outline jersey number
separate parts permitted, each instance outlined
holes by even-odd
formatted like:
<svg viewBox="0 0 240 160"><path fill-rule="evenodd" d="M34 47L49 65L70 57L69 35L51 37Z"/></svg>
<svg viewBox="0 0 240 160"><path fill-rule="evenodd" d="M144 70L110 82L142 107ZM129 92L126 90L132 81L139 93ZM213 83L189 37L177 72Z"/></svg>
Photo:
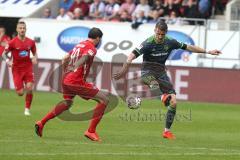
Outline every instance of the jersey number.
<svg viewBox="0 0 240 160"><path fill-rule="evenodd" d="M80 52L80 48L74 48L72 53L70 57L70 59L71 57L70 64L73 65L77 62Z"/></svg>

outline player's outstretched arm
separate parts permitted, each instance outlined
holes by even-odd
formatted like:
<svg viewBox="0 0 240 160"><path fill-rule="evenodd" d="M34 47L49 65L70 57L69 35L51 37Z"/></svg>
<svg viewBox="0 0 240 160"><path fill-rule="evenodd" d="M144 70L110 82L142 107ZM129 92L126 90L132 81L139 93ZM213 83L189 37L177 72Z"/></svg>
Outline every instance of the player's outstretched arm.
<svg viewBox="0 0 240 160"><path fill-rule="evenodd" d="M113 77L114 79L118 80L119 79L124 75L125 75L130 65L135 58L136 60L136 57L134 53L130 53L127 59L127 60L123 65L123 66L120 71L114 74Z"/></svg>
<svg viewBox="0 0 240 160"><path fill-rule="evenodd" d="M204 49L197 46L189 45L187 45L186 50L197 53L203 53L207 54L216 55L222 54L223 53L219 50L215 50L217 49L213 50L207 51Z"/></svg>

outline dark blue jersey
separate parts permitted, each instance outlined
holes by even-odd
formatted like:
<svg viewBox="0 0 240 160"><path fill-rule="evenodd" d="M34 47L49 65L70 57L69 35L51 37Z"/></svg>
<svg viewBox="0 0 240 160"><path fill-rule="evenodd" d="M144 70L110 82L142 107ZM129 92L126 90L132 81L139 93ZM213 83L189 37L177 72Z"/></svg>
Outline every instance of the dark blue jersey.
<svg viewBox="0 0 240 160"><path fill-rule="evenodd" d="M143 42L142 43L141 45L133 50L133 52L135 55L137 57L141 55L143 55L143 60L142 71L146 72L146 73L150 72L156 76L158 77L159 76L165 73L165 63L172 51L176 49L186 49L187 45L167 36L166 35L162 43L157 43L155 39L155 36L151 36Z"/></svg>
<svg viewBox="0 0 240 160"><path fill-rule="evenodd" d="M165 36L164 41L161 43L157 43L154 36L151 36L140 45L139 47L135 48L133 52L136 56L137 57L141 55L143 55L143 62L150 62L157 63L161 65L165 65L165 63L172 51L176 49L186 49L186 44L179 42L176 40L167 36Z"/></svg>

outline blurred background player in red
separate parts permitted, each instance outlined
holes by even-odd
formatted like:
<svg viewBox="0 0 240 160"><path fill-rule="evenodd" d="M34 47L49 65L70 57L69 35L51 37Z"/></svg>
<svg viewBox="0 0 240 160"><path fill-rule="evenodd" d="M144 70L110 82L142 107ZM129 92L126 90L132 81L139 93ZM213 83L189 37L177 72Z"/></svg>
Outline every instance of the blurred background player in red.
<svg viewBox="0 0 240 160"><path fill-rule="evenodd" d="M105 109L109 102L108 97L93 84L86 81L88 75L95 56L97 52L96 48L101 41L103 34L101 30L97 28L92 28L88 34L88 39L81 42L73 48L74 49L68 53L63 59L63 64L64 74L62 82L63 94L64 101L57 104L53 110L43 117L41 121L37 121L35 125L35 131L38 136L42 137L43 128L47 121L59 115L70 108L73 102L73 98L77 95L86 100L92 99L97 102L96 108L94 110L92 118L88 130L85 131L84 135L88 138L94 141L101 141L98 135L96 132L96 128L102 117L104 113Z"/></svg>
<svg viewBox="0 0 240 160"><path fill-rule="evenodd" d="M4 26L0 25L0 56L1 56L8 42L9 40L10 42L10 37L5 34L5 30L6 31Z"/></svg>
<svg viewBox="0 0 240 160"><path fill-rule="evenodd" d="M14 83L16 91L19 96L23 96L24 94L24 89L26 90L25 105L25 109L24 114L28 116L29 114L30 116L30 110L31 104L33 97L33 91L32 93L33 87L34 78L33 69L33 64L37 64L37 57L35 41L27 37L26 36L26 26L25 22L21 21L20 20L17 24L17 28L16 29L17 33L18 33L16 37L11 40L6 46L4 51L3 52L2 56L3 58L6 62L9 67L12 67L12 71ZM12 59L9 59L7 55L8 52L11 52L11 55ZM32 52L33 57L31 59L30 56L30 52Z"/></svg>

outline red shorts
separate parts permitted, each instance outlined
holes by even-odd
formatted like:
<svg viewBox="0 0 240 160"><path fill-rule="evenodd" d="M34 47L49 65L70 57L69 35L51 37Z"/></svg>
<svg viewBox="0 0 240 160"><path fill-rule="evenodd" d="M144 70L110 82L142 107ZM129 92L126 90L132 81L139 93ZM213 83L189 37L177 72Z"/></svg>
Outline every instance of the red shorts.
<svg viewBox="0 0 240 160"><path fill-rule="evenodd" d="M15 88L17 91L24 88L24 84L29 83L27 82L32 82L33 84L34 80L34 76L33 72L32 67L30 67L26 69L21 69L14 67L13 66L12 71L13 77Z"/></svg>
<svg viewBox="0 0 240 160"><path fill-rule="evenodd" d="M66 100L71 100L77 95L81 97L86 100L94 98L95 96L99 91L99 90L94 84L86 82L85 82L80 85L76 84L72 84L64 83L62 84L63 94L63 98Z"/></svg>

